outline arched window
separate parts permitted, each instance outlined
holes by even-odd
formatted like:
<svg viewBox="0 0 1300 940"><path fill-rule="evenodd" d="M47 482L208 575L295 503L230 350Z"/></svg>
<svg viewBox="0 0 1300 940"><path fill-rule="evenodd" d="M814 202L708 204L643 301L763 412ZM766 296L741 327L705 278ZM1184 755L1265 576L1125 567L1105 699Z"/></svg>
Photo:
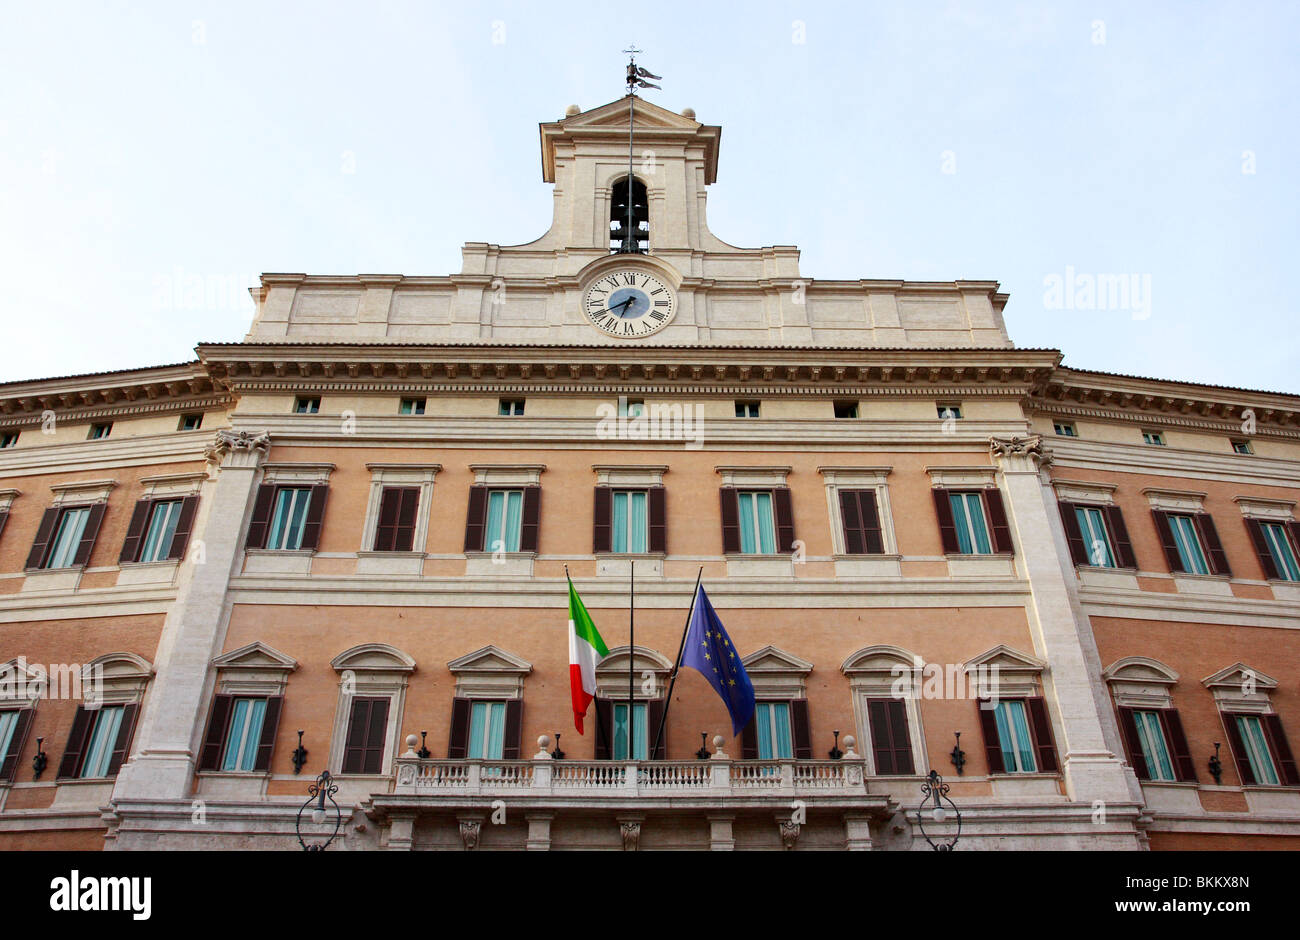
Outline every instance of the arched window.
<svg viewBox="0 0 1300 940"><path fill-rule="evenodd" d="M613 183L610 216L610 253L645 253L649 247L649 221L647 192L644 183L632 177L632 225L630 234L628 230L628 177Z"/></svg>

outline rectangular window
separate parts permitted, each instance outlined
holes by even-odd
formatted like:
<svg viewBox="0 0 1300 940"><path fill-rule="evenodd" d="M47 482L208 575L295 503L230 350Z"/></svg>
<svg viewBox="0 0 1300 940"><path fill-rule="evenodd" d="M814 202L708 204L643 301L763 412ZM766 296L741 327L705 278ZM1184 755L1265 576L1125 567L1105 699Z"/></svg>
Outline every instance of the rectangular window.
<svg viewBox="0 0 1300 940"><path fill-rule="evenodd" d="M185 431L197 430L201 428L203 414L188 414L181 417L178 430Z"/></svg>
<svg viewBox="0 0 1300 940"><path fill-rule="evenodd" d="M1278 523L1261 522L1260 526L1269 552L1280 578L1290 581L1300 581L1300 567L1283 525Z"/></svg>
<svg viewBox="0 0 1300 940"><path fill-rule="evenodd" d="M772 493L765 491L743 491L737 494L739 511L740 547L742 554L775 554L775 529L772 505Z"/></svg>
<svg viewBox="0 0 1300 940"><path fill-rule="evenodd" d="M960 419L963 417L961 405L957 404L937 404L937 414L940 419Z"/></svg>
<svg viewBox="0 0 1300 940"><path fill-rule="evenodd" d="M498 414L504 416L520 416L524 415L525 399L501 399L499 402L499 410Z"/></svg>
<svg viewBox="0 0 1300 940"><path fill-rule="evenodd" d="M90 506L64 508L60 515L55 536L50 545L46 561L43 567L49 569L71 567L77 550L85 530L90 513Z"/></svg>
<svg viewBox="0 0 1300 940"><path fill-rule="evenodd" d="M1258 716L1250 715L1234 715L1230 717L1235 721L1255 782L1262 784L1275 785L1280 782L1272 757L1262 722Z"/></svg>
<svg viewBox="0 0 1300 940"><path fill-rule="evenodd" d="M645 407L644 400L640 399L627 399L621 397L619 402L618 413L620 417L626 417L633 418L645 415Z"/></svg>
<svg viewBox="0 0 1300 940"><path fill-rule="evenodd" d="M466 757L471 758L497 760L502 759L504 750L504 735L506 702L479 702L475 701L471 706L468 750Z"/></svg>
<svg viewBox="0 0 1300 940"><path fill-rule="evenodd" d="M420 493L420 487L382 487L373 547L375 551L392 551L405 552L413 550L416 518Z"/></svg>
<svg viewBox="0 0 1300 940"><path fill-rule="evenodd" d="M522 522L523 490L494 490L488 493L488 508L484 550L491 552L501 551L510 552L520 552Z"/></svg>
<svg viewBox="0 0 1300 940"><path fill-rule="evenodd" d="M859 417L859 403L856 401L838 401L834 403L834 414L837 419L852 419Z"/></svg>
<svg viewBox="0 0 1300 940"><path fill-rule="evenodd" d="M167 560L180 516L183 500L169 500L154 503L151 509L145 537L139 559L143 563Z"/></svg>
<svg viewBox="0 0 1300 940"><path fill-rule="evenodd" d="M966 491L948 493L954 521L960 554L992 554L992 549L988 529L985 519L981 494L977 491Z"/></svg>
<svg viewBox="0 0 1300 940"><path fill-rule="evenodd" d="M88 435L88 439L92 440L106 438L111 433L112 423L95 423L91 425Z"/></svg>
<svg viewBox="0 0 1300 940"><path fill-rule="evenodd" d="M755 418L759 417L760 403L756 401L735 401L735 416L739 418Z"/></svg>
<svg viewBox="0 0 1300 940"><path fill-rule="evenodd" d="M19 432L5 432L0 434L0 448L7 448L15 446L18 440Z"/></svg>
<svg viewBox="0 0 1300 940"><path fill-rule="evenodd" d="M1142 431L1144 443L1151 445L1164 446L1165 442L1162 432L1148 431Z"/></svg>
<svg viewBox="0 0 1300 940"><path fill-rule="evenodd" d="M1248 455L1253 454L1253 450L1249 441L1245 440L1232 440L1233 451L1238 454L1243 454Z"/></svg>
<svg viewBox="0 0 1300 940"><path fill-rule="evenodd" d="M400 400L399 410L399 414L408 415L425 415L426 398L404 398Z"/></svg>
<svg viewBox="0 0 1300 940"><path fill-rule="evenodd" d="M1184 572L1195 574L1210 574L1210 569L1197 530L1195 519L1189 515L1169 514L1168 520Z"/></svg>
<svg viewBox="0 0 1300 940"><path fill-rule="evenodd" d="M376 775L382 772L386 745L390 699L386 697L357 697L352 700L342 767L342 773Z"/></svg>
<svg viewBox="0 0 1300 940"><path fill-rule="evenodd" d="M1053 426L1055 434L1059 436L1074 437L1078 436L1074 423L1054 422Z"/></svg>
<svg viewBox="0 0 1300 940"><path fill-rule="evenodd" d="M124 714L124 706L101 706L93 720L93 728L90 734L79 777L84 778L99 778L107 776L113 750L119 734Z"/></svg>
<svg viewBox="0 0 1300 940"><path fill-rule="evenodd" d="M1134 710L1133 715L1139 743L1149 779L1154 780L1173 781L1177 780L1158 711Z"/></svg>
<svg viewBox="0 0 1300 940"><path fill-rule="evenodd" d="M611 548L612 552L629 553L645 553L648 549L648 532L647 491L616 491L612 493Z"/></svg>
<svg viewBox="0 0 1300 940"><path fill-rule="evenodd" d="M270 533L265 547L271 550L297 550L301 548L311 491L310 487L281 487L276 491Z"/></svg>
<svg viewBox="0 0 1300 940"><path fill-rule="evenodd" d="M790 716L790 706L788 702L761 702L756 704L755 718L757 737L758 756L760 760L789 759L793 758L793 749Z"/></svg>
<svg viewBox="0 0 1300 940"><path fill-rule="evenodd" d="M914 770L906 701L896 698L868 698L866 702L870 745L875 764L875 773L879 775L912 774Z"/></svg>
<svg viewBox="0 0 1300 940"><path fill-rule="evenodd" d="M634 703L632 722L632 750L630 759L628 753L628 703L614 703L613 708L613 760L646 760L648 752L647 741L647 707L645 703Z"/></svg>
<svg viewBox="0 0 1300 940"><path fill-rule="evenodd" d="M1034 773L1037 769L1034 753L1034 745L1027 718L1025 704L1022 700L999 700L994 710L1004 768L1007 773Z"/></svg>
<svg viewBox="0 0 1300 940"><path fill-rule="evenodd" d="M320 405L320 397L299 397L295 399L294 412L300 414L314 414L319 413Z"/></svg>
<svg viewBox="0 0 1300 940"><path fill-rule="evenodd" d="M233 702L229 727L224 745L221 767L222 771L255 771L257 751L261 737L267 702L266 698L235 698Z"/></svg>
<svg viewBox="0 0 1300 940"><path fill-rule="evenodd" d="M1102 509L1097 507L1075 506L1075 512L1090 566L1112 568L1118 567L1106 526Z"/></svg>

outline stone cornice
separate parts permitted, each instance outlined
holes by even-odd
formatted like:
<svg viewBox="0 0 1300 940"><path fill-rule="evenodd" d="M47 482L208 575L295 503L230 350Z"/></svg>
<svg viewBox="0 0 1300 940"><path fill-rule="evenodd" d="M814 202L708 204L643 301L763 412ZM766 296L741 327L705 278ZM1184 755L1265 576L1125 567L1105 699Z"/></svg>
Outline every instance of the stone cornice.
<svg viewBox="0 0 1300 940"><path fill-rule="evenodd" d="M133 370L5 383L0 384L0 427L22 427L40 423L42 411L53 411L64 421L215 407L230 403L230 397L216 387L200 361Z"/></svg>

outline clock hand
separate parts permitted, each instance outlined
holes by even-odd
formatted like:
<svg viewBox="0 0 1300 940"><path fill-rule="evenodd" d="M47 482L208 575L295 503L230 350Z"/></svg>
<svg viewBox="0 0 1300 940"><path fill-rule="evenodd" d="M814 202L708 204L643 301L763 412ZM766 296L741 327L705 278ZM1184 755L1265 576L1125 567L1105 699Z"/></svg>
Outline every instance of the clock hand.
<svg viewBox="0 0 1300 940"><path fill-rule="evenodd" d="M631 297L619 304L609 308L608 309L611 314L620 307L625 307L633 302L634 298ZM624 313L618 313L617 316L622 317Z"/></svg>

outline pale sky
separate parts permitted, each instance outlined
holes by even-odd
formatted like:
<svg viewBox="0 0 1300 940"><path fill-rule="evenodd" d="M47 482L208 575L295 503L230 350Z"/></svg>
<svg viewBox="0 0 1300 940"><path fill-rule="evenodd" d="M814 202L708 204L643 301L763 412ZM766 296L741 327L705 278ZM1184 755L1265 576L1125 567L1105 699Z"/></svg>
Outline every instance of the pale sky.
<svg viewBox="0 0 1300 940"><path fill-rule="evenodd" d="M1300 243L1300 7L1292 3L812 3L367 3L289 2L3 3L0 36L0 304L6 335L0 382L192 360L196 342L241 340L252 318L247 291L260 272L448 274L459 272L464 241L516 244L538 237L550 225L551 187L541 180L537 122L559 119L570 102L590 109L623 95L624 46L635 40L642 64L665 78L648 100L723 128L719 175L709 194L708 225L723 240L743 247L798 244L805 278L997 279L1010 297L1004 316L1016 345L1058 348L1072 367L1300 393L1296 260ZM1076 291L1095 278L1120 276L1136 288L1125 309L1080 309L1051 290L1072 272Z"/></svg>

